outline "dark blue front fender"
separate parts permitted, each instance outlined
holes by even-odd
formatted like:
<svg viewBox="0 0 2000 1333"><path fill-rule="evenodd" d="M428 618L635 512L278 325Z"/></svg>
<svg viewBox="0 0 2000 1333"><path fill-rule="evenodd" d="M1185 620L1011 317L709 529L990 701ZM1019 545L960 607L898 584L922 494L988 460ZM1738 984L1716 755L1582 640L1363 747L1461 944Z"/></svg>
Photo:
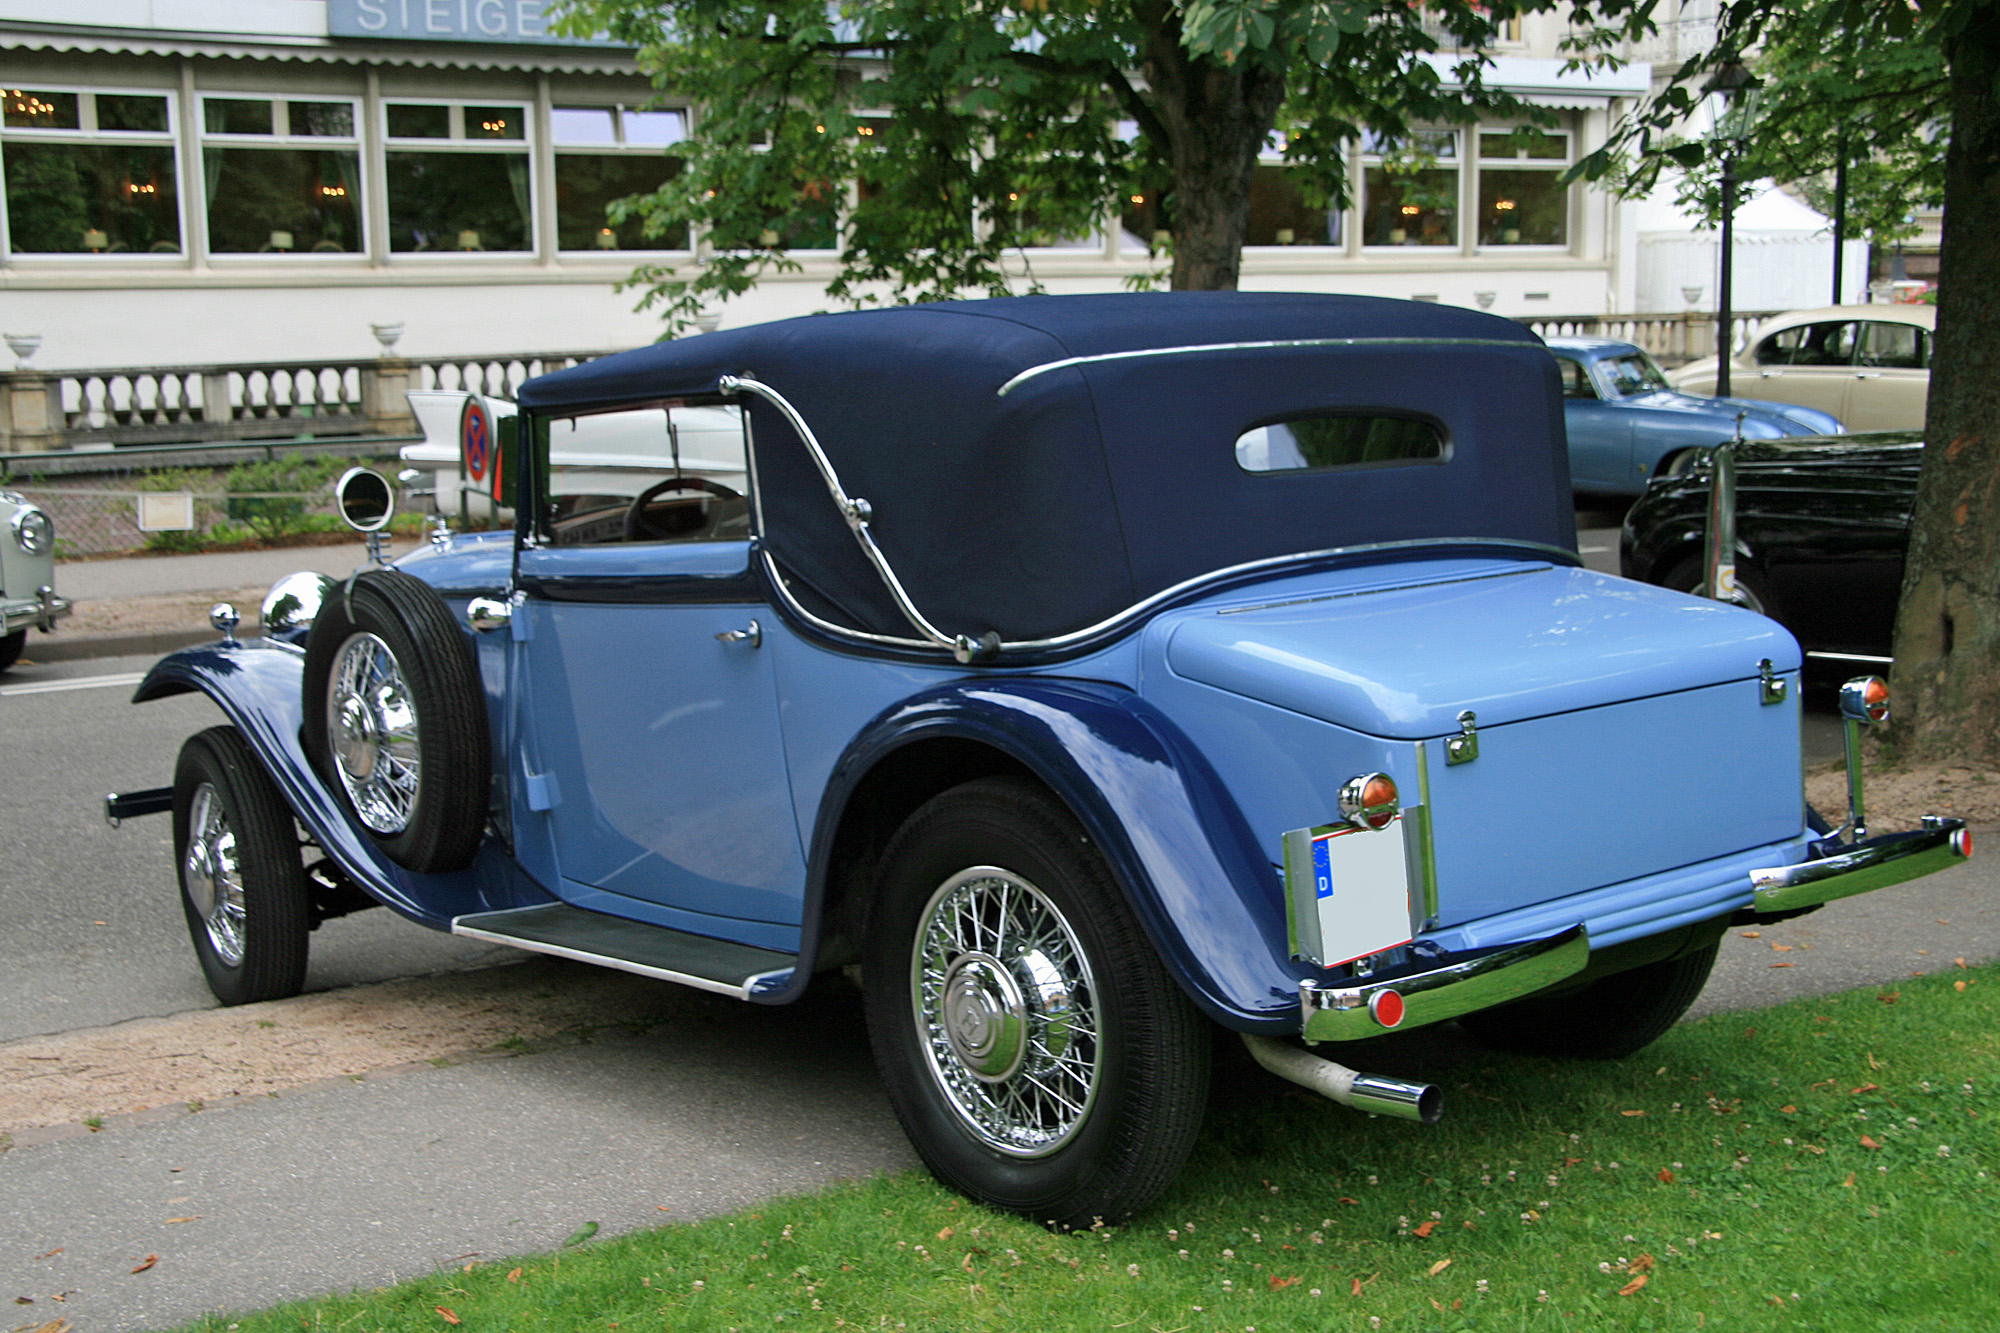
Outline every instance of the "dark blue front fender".
<svg viewBox="0 0 2000 1333"><path fill-rule="evenodd" d="M448 930L453 916L554 901L516 869L512 859L491 836L484 840L473 866L449 874L417 875L389 861L350 816L307 759L301 745L303 656L299 650L260 639L182 649L156 663L134 693L135 703L198 690L213 699L254 748L288 804L320 848L359 886L395 911L436 929Z"/></svg>
<svg viewBox="0 0 2000 1333"><path fill-rule="evenodd" d="M816 822L812 861L812 901L820 901L835 839L850 796L875 765L899 748L928 739L953 738L984 743L1024 764L1065 802L1106 857L1157 950L1190 997L1215 1020L1238 1030L1280 1032L1299 1028L1298 969L1289 963L1281 880L1205 759L1161 713L1127 690L1084 682L1010 678L961 681L917 695L886 712L861 733L834 770ZM808 930L817 932L819 912L807 911Z"/></svg>

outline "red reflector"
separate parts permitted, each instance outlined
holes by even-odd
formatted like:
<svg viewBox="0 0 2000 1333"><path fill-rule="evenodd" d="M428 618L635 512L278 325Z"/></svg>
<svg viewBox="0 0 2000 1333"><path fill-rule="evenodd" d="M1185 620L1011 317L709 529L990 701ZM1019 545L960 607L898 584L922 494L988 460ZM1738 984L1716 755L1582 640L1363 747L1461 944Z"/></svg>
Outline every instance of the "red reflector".
<svg viewBox="0 0 2000 1333"><path fill-rule="evenodd" d="M1396 1028L1405 1018L1405 1003L1401 995L1391 989L1377 992L1371 999L1369 1005L1371 1014L1380 1025L1386 1028Z"/></svg>
<svg viewBox="0 0 2000 1333"><path fill-rule="evenodd" d="M1961 858L1971 858L1973 851L1973 842L1971 830L1962 828L1952 834L1951 843L1953 849Z"/></svg>

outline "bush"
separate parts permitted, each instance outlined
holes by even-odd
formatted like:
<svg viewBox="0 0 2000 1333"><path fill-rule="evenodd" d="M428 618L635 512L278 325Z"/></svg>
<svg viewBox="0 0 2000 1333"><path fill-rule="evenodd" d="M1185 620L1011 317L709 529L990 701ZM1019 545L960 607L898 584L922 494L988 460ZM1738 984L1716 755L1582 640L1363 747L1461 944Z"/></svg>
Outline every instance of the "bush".
<svg viewBox="0 0 2000 1333"><path fill-rule="evenodd" d="M348 466L341 459L293 457L241 464L231 469L222 480L224 491L247 498L230 498L226 503L227 518L243 524L267 542L319 526L306 514L309 494L323 489Z"/></svg>

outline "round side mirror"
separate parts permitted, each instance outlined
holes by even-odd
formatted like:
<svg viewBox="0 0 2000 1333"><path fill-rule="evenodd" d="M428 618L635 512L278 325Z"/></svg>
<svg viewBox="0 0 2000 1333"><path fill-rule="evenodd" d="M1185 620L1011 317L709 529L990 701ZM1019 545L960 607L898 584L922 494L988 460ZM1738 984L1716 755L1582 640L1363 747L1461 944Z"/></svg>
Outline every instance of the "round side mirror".
<svg viewBox="0 0 2000 1333"><path fill-rule="evenodd" d="M393 493L388 482L378 473L364 467L353 467L341 476L335 486L335 494L342 519L351 528L364 533L378 532L388 524L394 509Z"/></svg>

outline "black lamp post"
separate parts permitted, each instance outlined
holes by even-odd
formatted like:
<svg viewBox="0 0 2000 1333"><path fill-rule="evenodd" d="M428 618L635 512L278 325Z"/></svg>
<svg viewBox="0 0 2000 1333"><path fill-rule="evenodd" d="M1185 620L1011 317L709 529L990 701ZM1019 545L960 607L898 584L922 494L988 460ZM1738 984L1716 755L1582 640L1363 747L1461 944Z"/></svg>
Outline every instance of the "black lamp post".
<svg viewBox="0 0 2000 1333"><path fill-rule="evenodd" d="M1717 118L1716 132L1722 144L1720 266L1718 292L1717 357L1716 395L1723 398L1731 395L1733 263L1733 225L1737 189L1736 166L1750 118L1750 103L1759 82L1740 62L1732 59L1718 71L1704 90L1721 98L1724 112Z"/></svg>

